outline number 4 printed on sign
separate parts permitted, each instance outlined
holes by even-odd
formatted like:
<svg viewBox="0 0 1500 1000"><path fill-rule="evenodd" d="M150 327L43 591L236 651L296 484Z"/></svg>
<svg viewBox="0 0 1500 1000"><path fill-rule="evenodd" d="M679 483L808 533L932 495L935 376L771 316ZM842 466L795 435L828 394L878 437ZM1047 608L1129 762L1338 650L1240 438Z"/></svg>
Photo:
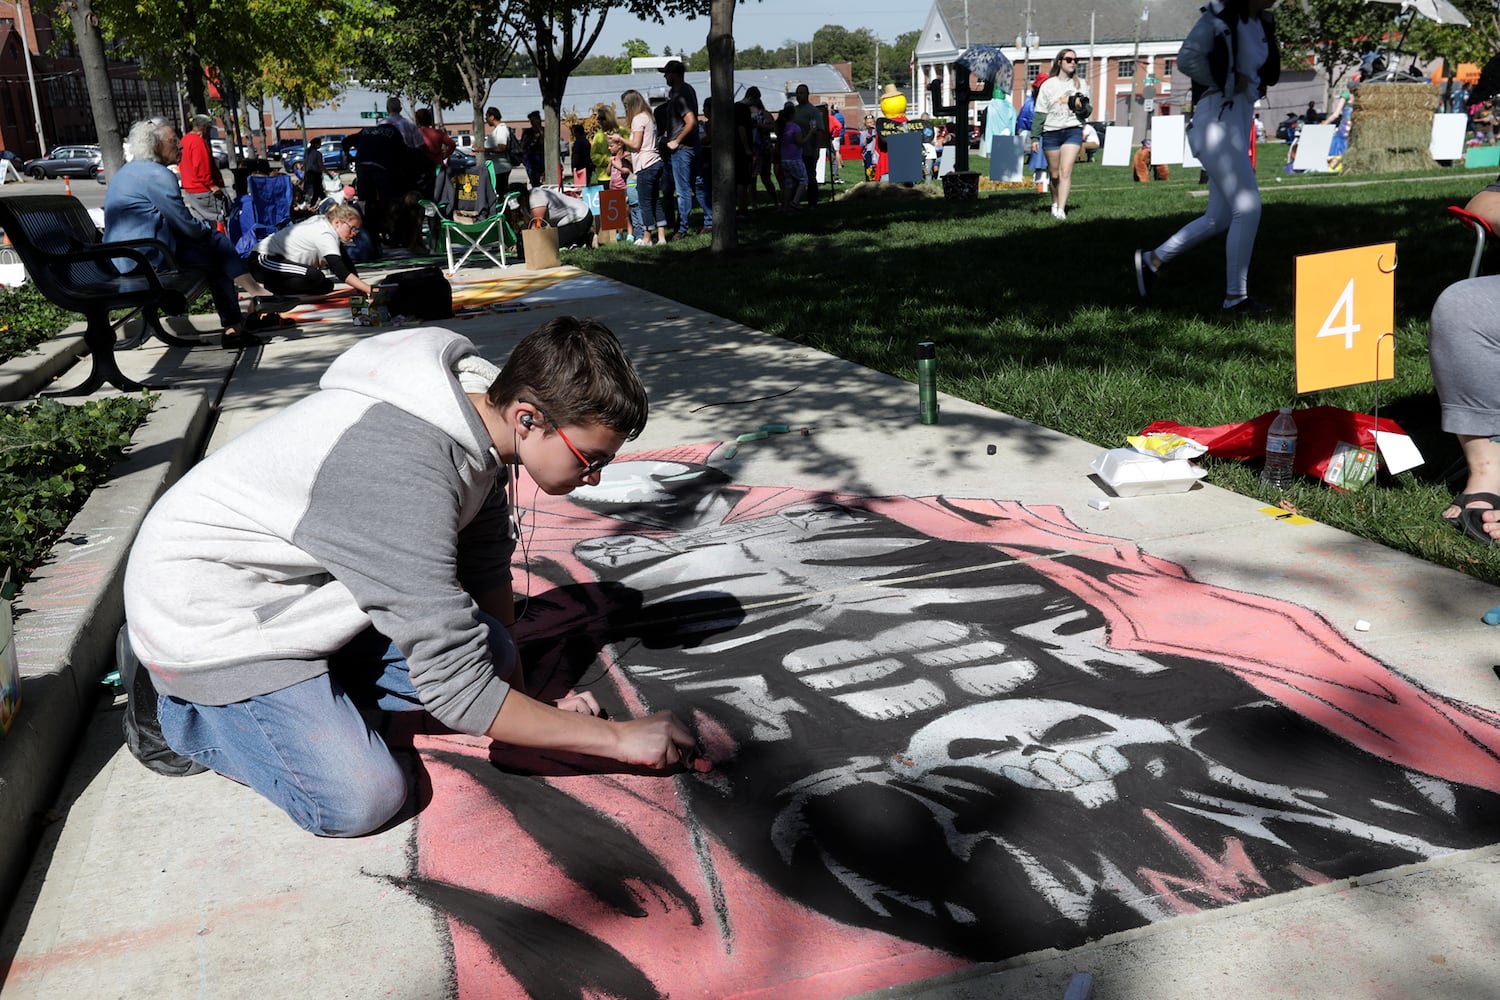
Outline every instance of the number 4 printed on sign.
<svg viewBox="0 0 1500 1000"><path fill-rule="evenodd" d="M1395 243L1386 244L1303 256L1296 258L1296 390L1298 394L1394 378L1394 299Z"/></svg>
<svg viewBox="0 0 1500 1000"><path fill-rule="evenodd" d="M1320 338L1331 337L1344 337L1344 348L1351 351L1354 346L1354 335L1360 331L1360 325L1354 320L1354 296L1355 280L1350 278L1338 300L1328 314L1316 336ZM1336 318L1341 311L1343 315L1342 325L1333 325Z"/></svg>

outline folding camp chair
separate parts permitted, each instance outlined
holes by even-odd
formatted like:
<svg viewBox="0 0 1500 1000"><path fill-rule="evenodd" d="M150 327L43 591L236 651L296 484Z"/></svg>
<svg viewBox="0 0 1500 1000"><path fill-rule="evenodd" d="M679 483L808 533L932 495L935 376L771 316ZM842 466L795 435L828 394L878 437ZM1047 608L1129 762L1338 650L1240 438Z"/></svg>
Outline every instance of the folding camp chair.
<svg viewBox="0 0 1500 1000"><path fill-rule="evenodd" d="M448 262L447 275L451 277L476 251L500 267L506 267L506 246L516 244L519 239L507 215L509 211L519 208L519 196L512 193L502 197L497 195L493 179L493 167L487 164L488 170L462 169L451 170L438 177L437 204L424 203L424 207L439 212L437 219ZM455 246L463 251L455 261ZM491 249L499 252L498 260Z"/></svg>
<svg viewBox="0 0 1500 1000"><path fill-rule="evenodd" d="M1479 273L1487 240L1495 235L1490 225L1484 218L1455 205L1450 205L1447 209L1460 223L1474 233L1476 240L1475 249L1468 276L1473 279Z"/></svg>
<svg viewBox="0 0 1500 1000"><path fill-rule="evenodd" d="M274 175L251 175L246 178L248 191L237 198L229 220L229 237L242 257L247 257L260 240L291 223L293 190L290 178L284 174Z"/></svg>

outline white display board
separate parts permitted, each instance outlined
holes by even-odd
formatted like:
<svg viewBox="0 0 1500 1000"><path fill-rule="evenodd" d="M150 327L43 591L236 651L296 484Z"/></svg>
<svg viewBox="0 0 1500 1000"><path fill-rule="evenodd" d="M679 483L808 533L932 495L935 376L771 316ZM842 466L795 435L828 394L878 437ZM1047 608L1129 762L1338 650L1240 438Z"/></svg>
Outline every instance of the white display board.
<svg viewBox="0 0 1500 1000"><path fill-rule="evenodd" d="M1182 164L1183 154L1185 135L1185 118L1180 115L1167 115L1150 118L1151 160L1152 165L1171 164Z"/></svg>
<svg viewBox="0 0 1500 1000"><path fill-rule="evenodd" d="M1319 124L1317 125L1304 125L1299 134L1297 150L1292 169L1310 172L1330 172L1329 161L1329 152L1337 127L1331 124Z"/></svg>
<svg viewBox="0 0 1500 1000"><path fill-rule="evenodd" d="M1018 182L1023 180L1023 161L1026 155L1023 137L1018 135L996 135L991 139L989 166L989 180L996 182Z"/></svg>
<svg viewBox="0 0 1500 1000"><path fill-rule="evenodd" d="M1464 144L1468 121L1467 115L1463 113L1441 113L1434 115L1430 145L1430 152L1433 160L1458 160L1463 158L1465 149Z"/></svg>
<svg viewBox="0 0 1500 1000"><path fill-rule="evenodd" d="M953 146L945 145L938 152L938 176L940 177L952 172L955 168L956 149Z"/></svg>
<svg viewBox="0 0 1500 1000"><path fill-rule="evenodd" d="M1132 127L1127 125L1118 125L1105 128L1102 163L1106 166L1130 166L1134 142Z"/></svg>

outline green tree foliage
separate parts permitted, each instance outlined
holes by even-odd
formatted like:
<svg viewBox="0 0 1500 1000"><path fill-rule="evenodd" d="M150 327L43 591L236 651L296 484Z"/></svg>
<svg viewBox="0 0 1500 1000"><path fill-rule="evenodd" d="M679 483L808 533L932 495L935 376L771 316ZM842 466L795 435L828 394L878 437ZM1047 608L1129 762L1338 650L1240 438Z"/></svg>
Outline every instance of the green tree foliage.
<svg viewBox="0 0 1500 1000"><path fill-rule="evenodd" d="M1283 61L1286 66L1304 66L1313 61L1323 68L1332 84L1337 86L1346 80L1350 72L1358 67L1365 53L1383 48L1385 39L1394 26L1399 6L1365 0L1306 0L1306 2L1282 4L1276 8L1278 34L1282 43Z"/></svg>
<svg viewBox="0 0 1500 1000"><path fill-rule="evenodd" d="M1470 25L1438 25L1419 16L1412 21L1409 32L1402 46L1403 55L1409 53L1417 54L1427 59L1446 58L1452 68L1463 62L1477 63L1482 66L1500 50L1500 9L1493 0L1455 0L1455 4L1470 21Z"/></svg>
<svg viewBox="0 0 1500 1000"><path fill-rule="evenodd" d="M469 125L475 138L483 135L486 103L493 84L511 69L521 36L523 5L519 3L480 4L475 0L398 0L391 19L383 29L358 46L357 76L366 86L408 96L413 103L447 107L467 100L473 108L473 118ZM476 152L482 152L482 143L475 142Z"/></svg>

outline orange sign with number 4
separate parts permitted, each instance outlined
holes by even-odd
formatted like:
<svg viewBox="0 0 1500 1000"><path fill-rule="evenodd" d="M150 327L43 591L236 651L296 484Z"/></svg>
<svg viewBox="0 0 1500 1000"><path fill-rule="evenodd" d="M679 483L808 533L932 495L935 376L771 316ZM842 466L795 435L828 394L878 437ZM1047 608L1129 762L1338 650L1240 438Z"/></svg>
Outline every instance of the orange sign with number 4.
<svg viewBox="0 0 1500 1000"><path fill-rule="evenodd" d="M1394 378L1394 274L1396 266L1396 244L1389 243L1296 257L1296 293L1295 326L1297 394Z"/></svg>

